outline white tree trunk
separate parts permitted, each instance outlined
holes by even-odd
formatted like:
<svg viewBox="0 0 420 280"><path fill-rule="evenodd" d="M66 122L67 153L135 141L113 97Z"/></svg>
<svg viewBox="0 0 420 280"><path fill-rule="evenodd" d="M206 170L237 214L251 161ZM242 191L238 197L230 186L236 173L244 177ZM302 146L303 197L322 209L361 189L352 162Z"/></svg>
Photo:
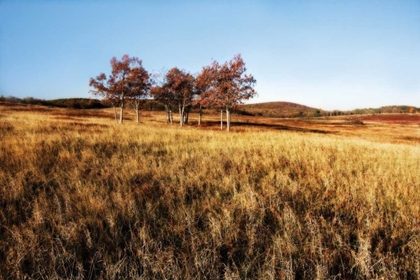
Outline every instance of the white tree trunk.
<svg viewBox="0 0 420 280"><path fill-rule="evenodd" d="M122 124L123 122L123 106L121 106L120 109L120 116L119 123Z"/></svg>
<svg viewBox="0 0 420 280"><path fill-rule="evenodd" d="M220 122L220 126L221 124L220 129L221 130L223 130L223 109L221 109Z"/></svg>
<svg viewBox="0 0 420 280"><path fill-rule="evenodd" d="M180 127L183 127L184 119L184 106L183 108L180 104L179 106L179 115Z"/></svg>
<svg viewBox="0 0 420 280"><path fill-rule="evenodd" d="M124 103L124 95L123 93L121 98L120 113L120 119L119 123L121 124L123 123L123 119Z"/></svg>
<svg viewBox="0 0 420 280"><path fill-rule="evenodd" d="M230 131L230 122L231 120L230 115L230 111L228 107L226 109L226 113L227 131Z"/></svg>
<svg viewBox="0 0 420 280"><path fill-rule="evenodd" d="M165 105L165 107L167 115L167 122L170 123L171 123L170 110L169 106L167 105Z"/></svg>

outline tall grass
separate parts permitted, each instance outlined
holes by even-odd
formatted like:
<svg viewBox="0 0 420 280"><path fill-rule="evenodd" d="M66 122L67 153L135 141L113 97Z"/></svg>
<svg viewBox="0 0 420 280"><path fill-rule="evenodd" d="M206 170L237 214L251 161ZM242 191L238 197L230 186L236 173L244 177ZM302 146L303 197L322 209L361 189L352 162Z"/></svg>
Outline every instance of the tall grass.
<svg viewBox="0 0 420 280"><path fill-rule="evenodd" d="M50 114L42 113L33 114L15 112L0 115L0 278L60 278L89 279L93 278L190 279L419 279L420 272L420 147L415 145L375 143L360 139L321 134L244 129L239 134L166 125L162 122L116 125L109 120L88 118L58 120Z"/></svg>

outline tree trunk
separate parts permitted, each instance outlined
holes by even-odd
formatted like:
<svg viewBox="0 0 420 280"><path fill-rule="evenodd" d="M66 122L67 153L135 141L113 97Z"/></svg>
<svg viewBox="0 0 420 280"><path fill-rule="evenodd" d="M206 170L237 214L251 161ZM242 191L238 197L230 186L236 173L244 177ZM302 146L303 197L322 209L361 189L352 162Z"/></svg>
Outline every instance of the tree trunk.
<svg viewBox="0 0 420 280"><path fill-rule="evenodd" d="M189 109L185 110L184 115L184 124L188 124L189 114L189 110L187 110Z"/></svg>
<svg viewBox="0 0 420 280"><path fill-rule="evenodd" d="M200 105L199 110L199 114L198 125L201 125L202 115L202 108Z"/></svg>
<svg viewBox="0 0 420 280"><path fill-rule="evenodd" d="M138 124L139 122L139 107L140 106L136 105L136 120Z"/></svg>
<svg viewBox="0 0 420 280"><path fill-rule="evenodd" d="M170 109L168 105L165 105L165 107L167 115L167 122L170 123L171 123L170 113Z"/></svg>
<svg viewBox="0 0 420 280"><path fill-rule="evenodd" d="M221 109L220 122L220 126L221 124L220 130L223 130L223 109Z"/></svg>
<svg viewBox="0 0 420 280"><path fill-rule="evenodd" d="M170 124L173 124L173 115L171 110L169 110L170 122Z"/></svg>
<svg viewBox="0 0 420 280"><path fill-rule="evenodd" d="M179 115L180 127L183 127L184 117L184 106L183 108L180 104L179 106Z"/></svg>
<svg viewBox="0 0 420 280"><path fill-rule="evenodd" d="M120 119L119 123L121 124L123 123L123 119L124 103L124 95L123 93L121 98L120 113Z"/></svg>
<svg viewBox="0 0 420 280"><path fill-rule="evenodd" d="M227 106L226 110L227 130L229 133L230 129L230 122L231 120L230 115L230 111L228 107Z"/></svg>

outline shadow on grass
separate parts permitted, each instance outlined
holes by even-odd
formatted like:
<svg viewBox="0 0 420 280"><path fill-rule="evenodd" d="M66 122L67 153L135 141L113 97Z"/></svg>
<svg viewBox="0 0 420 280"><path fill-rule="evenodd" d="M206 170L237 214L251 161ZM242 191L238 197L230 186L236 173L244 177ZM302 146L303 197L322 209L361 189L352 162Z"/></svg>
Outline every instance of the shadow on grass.
<svg viewBox="0 0 420 280"><path fill-rule="evenodd" d="M235 126L236 127L244 127L265 128L275 130L289 131L298 132L310 133L329 134L334 134L335 132L323 130L306 128L289 126L278 124L257 123L247 122L232 122L231 125L234 131ZM207 121L202 123L201 127L220 127L220 121ZM226 122L222 125L226 128Z"/></svg>

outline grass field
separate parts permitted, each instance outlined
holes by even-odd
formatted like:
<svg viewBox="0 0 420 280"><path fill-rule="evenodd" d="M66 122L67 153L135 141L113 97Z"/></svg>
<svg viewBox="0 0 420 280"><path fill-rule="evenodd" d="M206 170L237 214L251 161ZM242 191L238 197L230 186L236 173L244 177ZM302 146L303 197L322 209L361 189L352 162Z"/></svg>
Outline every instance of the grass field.
<svg viewBox="0 0 420 280"><path fill-rule="evenodd" d="M134 123L134 112L130 112L124 125L115 124L111 110L74 110L1 104L0 109L0 279L93 279L135 278L140 279L420 279L420 116L413 114L337 117L317 119L276 119L232 116L233 125L230 133L219 130L218 115L205 115L203 125L197 127L194 114L190 118L191 124L182 128L166 124L164 112L142 112L141 124Z"/></svg>

